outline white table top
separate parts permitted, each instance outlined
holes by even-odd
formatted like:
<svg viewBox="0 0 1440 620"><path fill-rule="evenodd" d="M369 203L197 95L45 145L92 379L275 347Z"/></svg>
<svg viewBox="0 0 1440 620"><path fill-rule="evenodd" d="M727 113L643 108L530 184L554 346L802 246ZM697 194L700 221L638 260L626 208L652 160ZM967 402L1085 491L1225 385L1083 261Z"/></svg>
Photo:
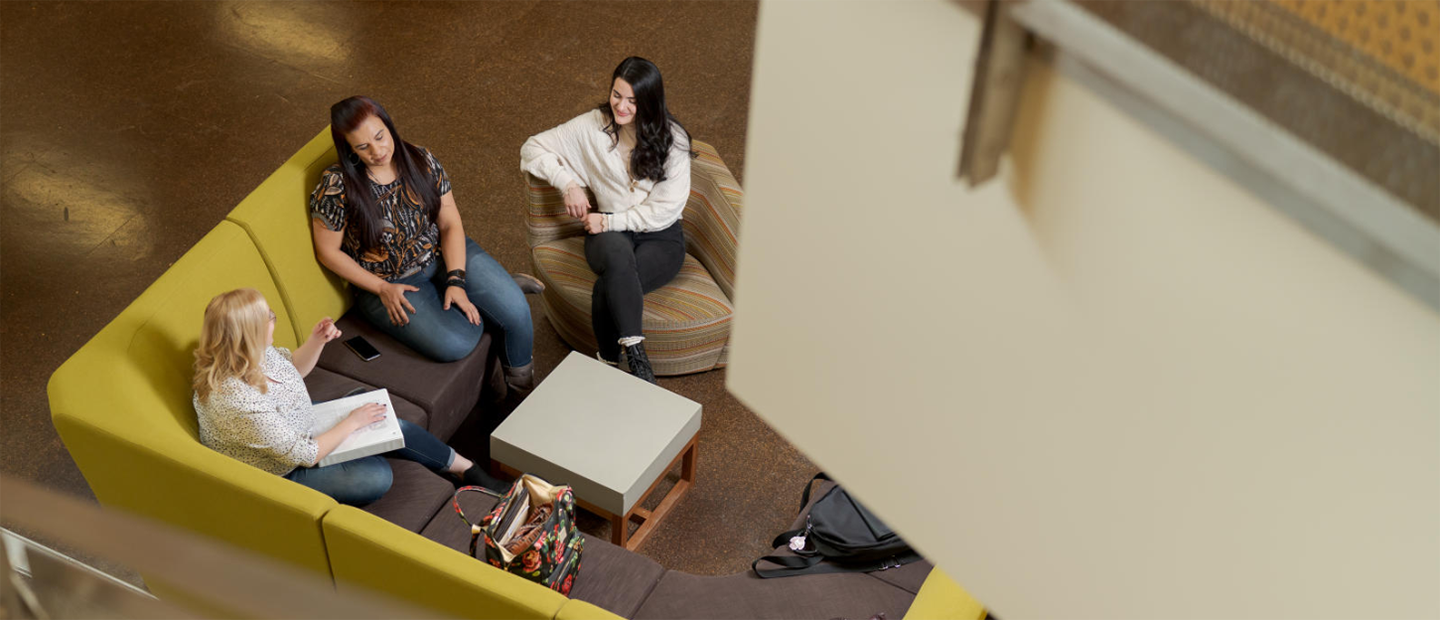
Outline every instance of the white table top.
<svg viewBox="0 0 1440 620"><path fill-rule="evenodd" d="M581 354L573 351L560 364L491 435L491 458L521 471L534 474L554 484L570 484L578 497L617 515L625 515L700 429L702 405Z"/></svg>

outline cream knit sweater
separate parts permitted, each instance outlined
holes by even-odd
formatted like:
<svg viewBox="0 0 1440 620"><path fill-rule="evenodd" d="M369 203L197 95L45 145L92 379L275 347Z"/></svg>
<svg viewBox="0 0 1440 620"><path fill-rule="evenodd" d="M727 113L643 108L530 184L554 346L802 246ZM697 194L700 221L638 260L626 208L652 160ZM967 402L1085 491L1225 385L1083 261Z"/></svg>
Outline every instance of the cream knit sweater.
<svg viewBox="0 0 1440 620"><path fill-rule="evenodd" d="M563 191L573 185L591 188L595 196L599 211L605 214L605 231L649 232L663 230L681 218L690 190L690 144L681 131L676 131L674 143L666 159L665 170L666 180L659 183L649 180L633 180L629 171L629 156L634 143L633 132L622 132L621 145L614 145L611 136L604 131L605 116L598 110L591 110L561 125L529 138L521 148L521 168Z"/></svg>

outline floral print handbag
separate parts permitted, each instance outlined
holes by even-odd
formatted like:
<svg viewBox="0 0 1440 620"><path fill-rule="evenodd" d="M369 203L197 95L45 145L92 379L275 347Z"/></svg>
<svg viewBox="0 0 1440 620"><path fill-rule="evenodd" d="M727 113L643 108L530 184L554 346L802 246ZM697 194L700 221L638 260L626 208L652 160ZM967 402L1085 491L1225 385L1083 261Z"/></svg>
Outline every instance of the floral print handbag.
<svg viewBox="0 0 1440 620"><path fill-rule="evenodd" d="M484 491L482 487L466 486L456 491L451 503L457 513L471 528L472 537L469 549L471 555L501 569L539 583L568 596L579 569L584 540L574 523L574 496L571 487L552 485L533 475L527 474L517 480L491 511L478 523L472 523L464 514L458 501L461 493L469 491ZM479 546L483 536L483 552Z"/></svg>

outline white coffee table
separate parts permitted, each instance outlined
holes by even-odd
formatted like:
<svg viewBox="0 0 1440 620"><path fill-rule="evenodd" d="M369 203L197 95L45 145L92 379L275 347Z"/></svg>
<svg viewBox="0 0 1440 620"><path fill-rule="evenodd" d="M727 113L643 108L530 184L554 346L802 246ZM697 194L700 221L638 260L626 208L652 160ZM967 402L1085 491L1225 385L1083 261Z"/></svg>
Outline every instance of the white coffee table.
<svg viewBox="0 0 1440 620"><path fill-rule="evenodd" d="M534 474L552 483L571 485L581 507L611 520L613 543L634 550L693 484L695 471L696 435L701 425L702 405L573 351L514 411L490 436L491 456L505 472L513 476L522 472ZM664 475L679 461L682 475L653 512L640 507ZM628 523L633 520L640 524L633 535L628 534Z"/></svg>

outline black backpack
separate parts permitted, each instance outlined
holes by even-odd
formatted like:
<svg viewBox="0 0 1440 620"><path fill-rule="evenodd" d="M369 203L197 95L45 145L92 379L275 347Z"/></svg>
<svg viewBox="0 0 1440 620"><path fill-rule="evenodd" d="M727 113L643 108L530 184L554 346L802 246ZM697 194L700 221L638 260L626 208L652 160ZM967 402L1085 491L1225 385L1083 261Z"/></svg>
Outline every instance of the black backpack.
<svg viewBox="0 0 1440 620"><path fill-rule="evenodd" d="M909 545L860 503L852 498L840 486L834 486L817 501L807 517L805 528L782 533L776 538L771 547L787 545L799 555L793 556L769 555L752 562L752 569L761 579L806 574L848 572L867 572L898 567L922 558ZM806 485L802 498L801 509L808 504L812 485L817 480L830 480L822 471ZM764 560L780 567L761 569L758 564Z"/></svg>

